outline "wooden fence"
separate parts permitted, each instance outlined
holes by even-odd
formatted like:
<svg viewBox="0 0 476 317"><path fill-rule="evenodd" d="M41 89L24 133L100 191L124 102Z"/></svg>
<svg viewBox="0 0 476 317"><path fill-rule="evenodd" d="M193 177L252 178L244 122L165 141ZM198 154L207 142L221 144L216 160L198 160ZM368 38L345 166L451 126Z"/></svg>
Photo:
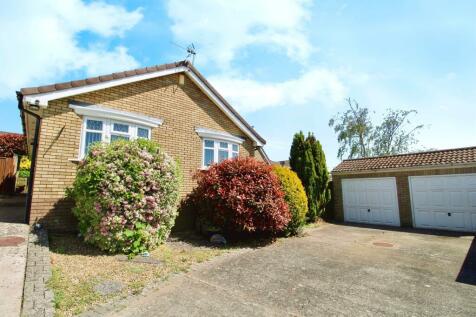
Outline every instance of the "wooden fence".
<svg viewBox="0 0 476 317"><path fill-rule="evenodd" d="M15 183L16 177L15 179L16 167L16 157L0 157L0 194L13 194L15 191Z"/></svg>

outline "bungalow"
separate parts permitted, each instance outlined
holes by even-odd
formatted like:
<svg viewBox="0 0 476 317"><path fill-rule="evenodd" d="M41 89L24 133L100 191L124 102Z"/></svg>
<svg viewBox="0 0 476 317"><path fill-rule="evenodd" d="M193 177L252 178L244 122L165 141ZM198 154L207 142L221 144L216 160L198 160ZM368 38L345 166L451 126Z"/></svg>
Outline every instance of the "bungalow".
<svg viewBox="0 0 476 317"><path fill-rule="evenodd" d="M75 220L71 212L72 202L65 197L65 190L74 182L77 165L84 157L90 144L99 141L107 143L119 138L131 139L144 138L156 140L165 151L180 161L184 180L181 190L182 197L190 192L195 184L193 176L198 170L225 159L240 156L250 156L263 161L269 162L263 148L265 141L187 60L179 62L68 82L22 89L17 93L23 126L32 158L32 167L27 210L27 220L29 224L41 223L53 230L66 231L75 230ZM180 214L176 225L184 227L192 225L192 216Z"/></svg>

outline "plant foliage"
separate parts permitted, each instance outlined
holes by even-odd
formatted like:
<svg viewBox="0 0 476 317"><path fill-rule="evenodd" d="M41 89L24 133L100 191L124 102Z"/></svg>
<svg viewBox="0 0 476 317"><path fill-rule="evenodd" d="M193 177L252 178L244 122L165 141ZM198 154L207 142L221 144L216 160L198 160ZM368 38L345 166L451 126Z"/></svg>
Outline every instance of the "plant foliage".
<svg viewBox="0 0 476 317"><path fill-rule="evenodd" d="M179 186L180 180L179 169L175 161L160 149L157 143L147 140L140 139L132 141L121 140L108 144L96 143L90 149L89 153L83 163L79 166L73 187L69 192L69 196L75 199L75 206L73 212L79 221L79 229L85 240L108 252L121 252L134 255L155 248L168 237L177 215L177 205L179 197Z"/></svg>
<svg viewBox="0 0 476 317"><path fill-rule="evenodd" d="M272 171L272 167L252 158L238 158L226 160L211 166L208 170L200 171L196 176L198 185L189 196L189 202L196 212L199 221L208 223L224 232L229 234L240 233L259 233L276 234L283 231L291 218L279 181Z"/></svg>
<svg viewBox="0 0 476 317"><path fill-rule="evenodd" d="M26 143L24 135L17 134L13 133L7 133L5 134L0 134L0 157L11 157L15 154L22 155L26 153Z"/></svg>
<svg viewBox="0 0 476 317"><path fill-rule="evenodd" d="M301 181L295 172L288 168L278 165L273 165L273 171L277 176L279 180L285 196L284 197L292 217L285 230L287 235L294 235L298 234L300 230L305 223L308 210L308 203L307 196Z"/></svg>

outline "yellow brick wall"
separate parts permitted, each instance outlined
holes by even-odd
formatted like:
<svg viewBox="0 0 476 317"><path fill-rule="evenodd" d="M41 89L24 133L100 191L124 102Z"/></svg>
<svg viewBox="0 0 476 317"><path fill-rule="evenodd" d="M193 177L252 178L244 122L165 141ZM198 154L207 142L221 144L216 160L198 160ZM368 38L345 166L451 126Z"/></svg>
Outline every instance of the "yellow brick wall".
<svg viewBox="0 0 476 317"><path fill-rule="evenodd" d="M254 156L258 159L262 159L258 152L254 150L253 142L186 76L184 85L178 85L178 74L110 88L49 102L48 108L40 111L42 122L39 144L30 220L31 224L38 222L44 223L51 230L72 230L76 229L74 218L70 211L72 203L65 198L65 189L71 185L74 180L77 164L71 160L78 159L82 119L68 107L68 99L95 104L163 119L163 125L152 130L152 138L161 144L163 149L180 162L183 174L182 196L190 192L195 184L193 176L201 166L202 158L202 141L195 131L196 126L228 132L247 139L240 147L240 156ZM191 226L191 219L186 215L179 215L178 226Z"/></svg>

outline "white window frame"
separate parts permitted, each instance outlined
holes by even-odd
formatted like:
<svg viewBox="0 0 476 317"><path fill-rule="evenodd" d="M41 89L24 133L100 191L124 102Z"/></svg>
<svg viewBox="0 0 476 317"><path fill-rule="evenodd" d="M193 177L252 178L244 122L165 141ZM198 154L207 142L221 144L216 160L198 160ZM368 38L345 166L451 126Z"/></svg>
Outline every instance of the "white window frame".
<svg viewBox="0 0 476 317"><path fill-rule="evenodd" d="M202 139L202 158L201 169L208 169L208 166L205 165L205 149L211 149L210 147L206 148L205 145L205 141L213 141L214 143L213 149L214 153L213 164L218 163L219 145L220 142L224 142L228 143L228 159L233 158L233 153L236 153L237 158L239 156L240 146L245 140L244 138L226 132L205 128L200 127L196 127L195 131ZM233 151L233 145L236 145L238 147L238 151Z"/></svg>
<svg viewBox="0 0 476 317"><path fill-rule="evenodd" d="M212 164L220 163L219 162L219 151L221 150L225 150L225 149L220 147L220 142L224 142L228 144L227 149L228 154L228 158L226 159L231 159L233 158L233 154L236 153L236 157L239 157L240 145L237 143L232 142L225 140L219 139L203 138L202 141L202 169L207 169L210 167L206 165L205 164L205 150L208 149L213 149L213 160ZM214 144L213 148L204 146L206 141L214 142L212 143ZM237 152L233 150L233 145L236 145L238 148Z"/></svg>
<svg viewBox="0 0 476 317"><path fill-rule="evenodd" d="M79 159L83 159L86 154L85 142L86 138L86 132L91 132L100 133L100 131L87 129L87 120L91 120L100 121L103 123L102 137L101 138L103 143L111 143L111 135L125 136L129 137L129 140L133 140L138 138L137 132L138 128L142 128L148 130L148 139L152 138L151 137L151 128L146 126L139 125L125 121L112 120L104 118L94 117L88 116L84 116L83 118L81 135L80 148L80 155ZM113 131L113 127L114 123L120 124L124 124L129 126L129 132L127 133L125 132Z"/></svg>

